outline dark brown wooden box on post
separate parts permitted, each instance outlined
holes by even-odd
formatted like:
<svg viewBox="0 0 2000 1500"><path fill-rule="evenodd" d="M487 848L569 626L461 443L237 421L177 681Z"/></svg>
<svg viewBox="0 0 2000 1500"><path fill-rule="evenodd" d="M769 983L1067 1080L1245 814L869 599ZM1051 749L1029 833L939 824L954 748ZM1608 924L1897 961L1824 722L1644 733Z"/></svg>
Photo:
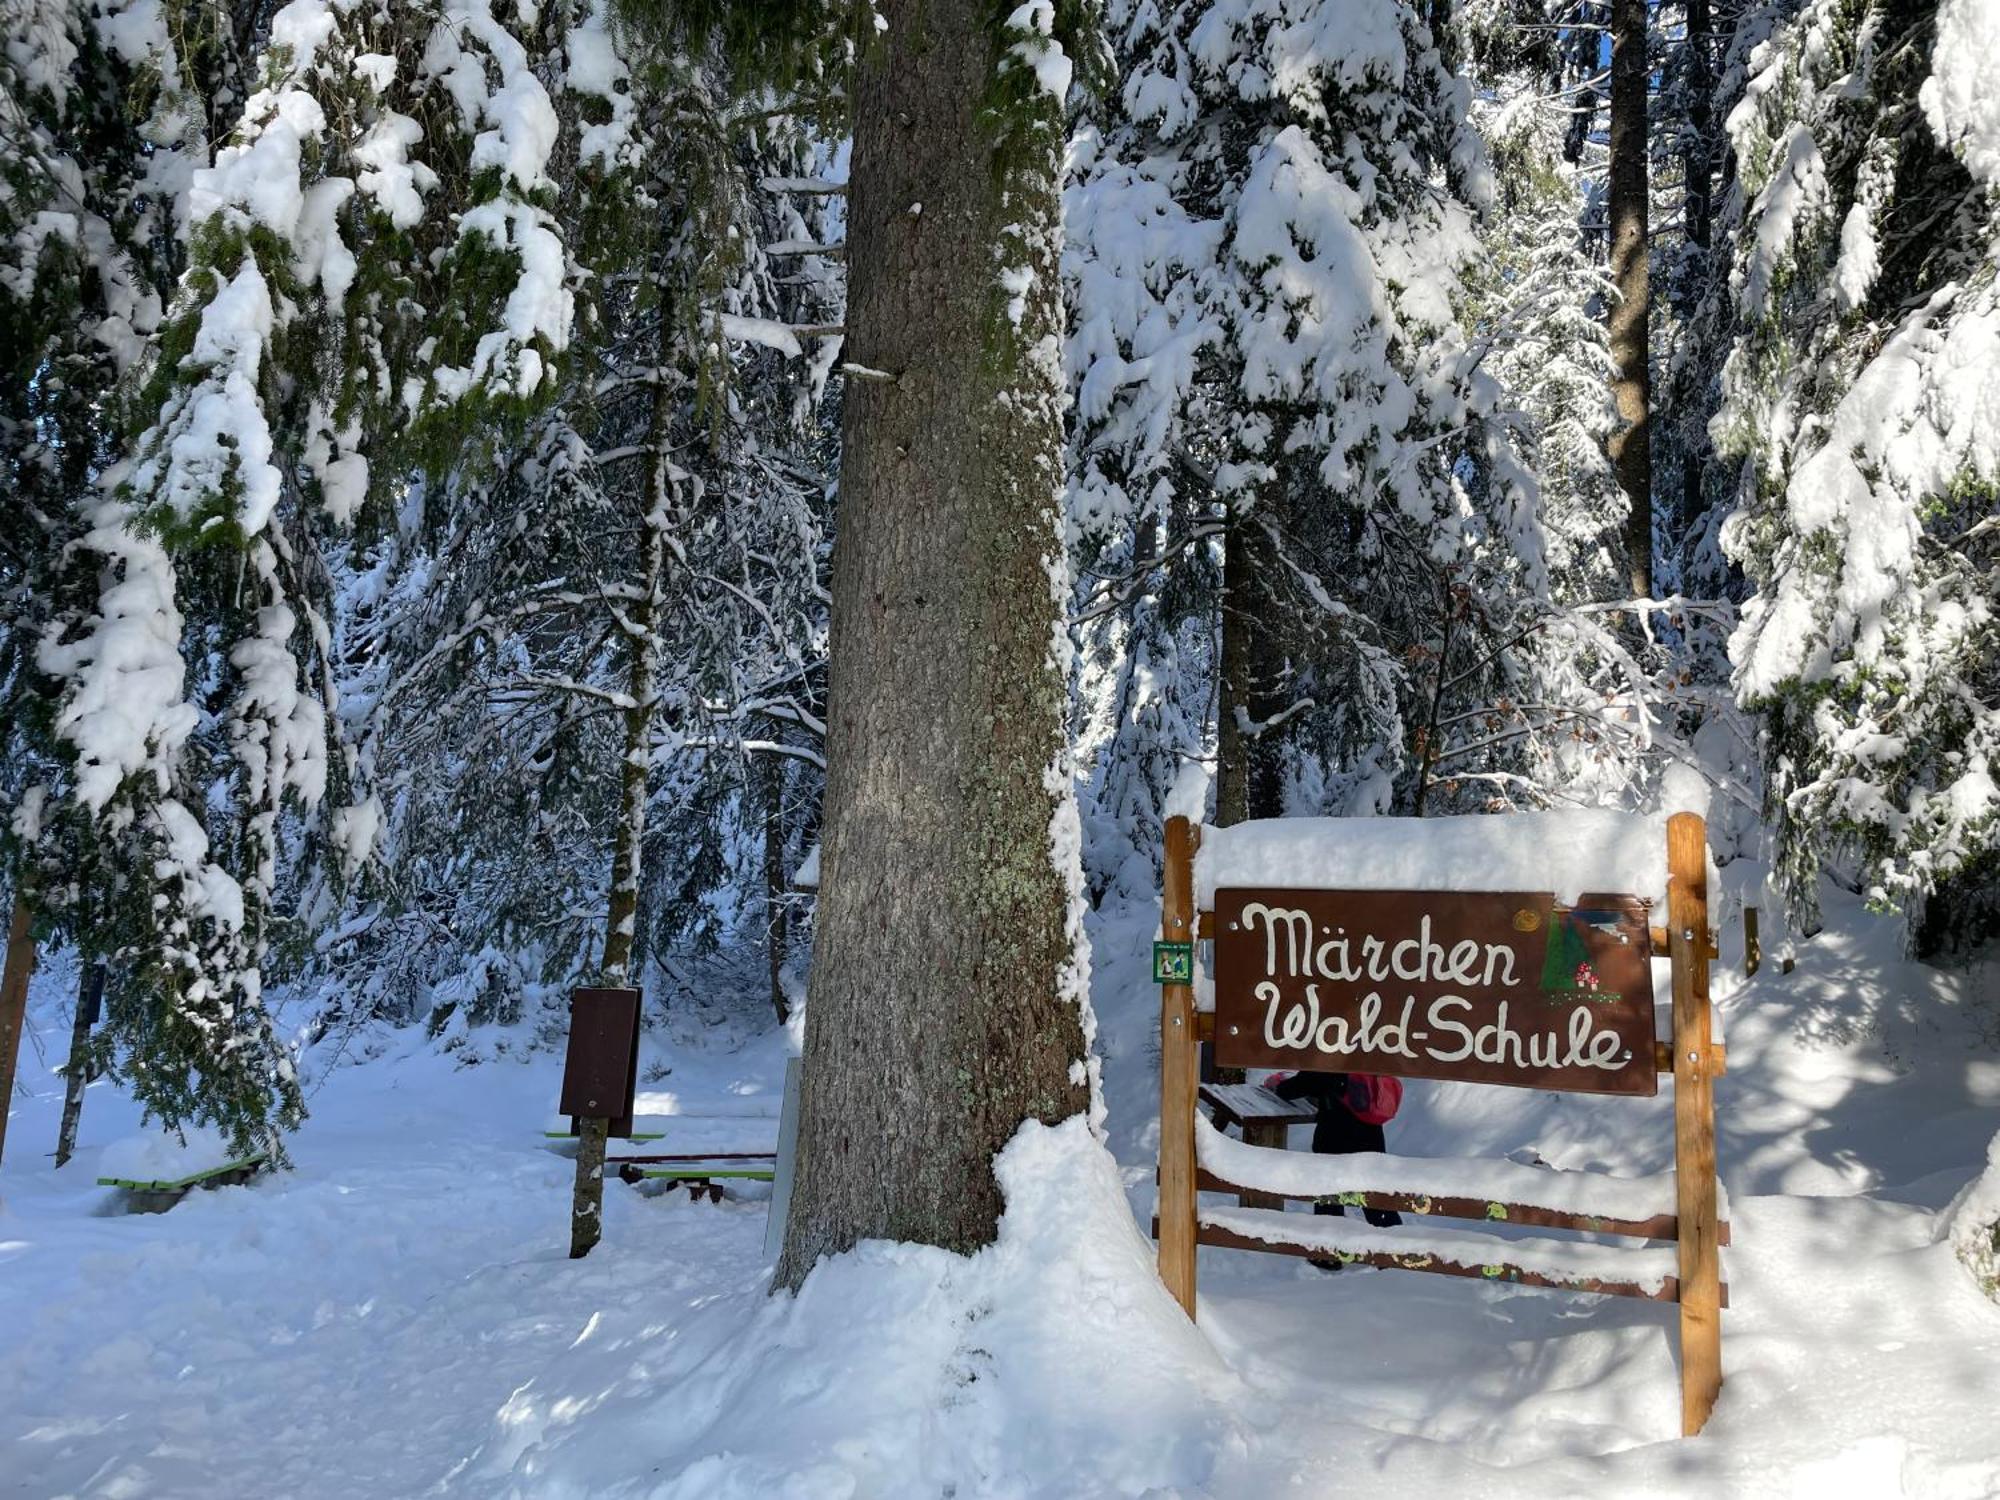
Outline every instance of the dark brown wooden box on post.
<svg viewBox="0 0 2000 1500"><path fill-rule="evenodd" d="M631 1137L637 1078L641 996L637 989L578 988L572 993L570 1029L559 1111L571 1117L572 1131L586 1118L604 1118L610 1122L607 1134L618 1139Z"/></svg>

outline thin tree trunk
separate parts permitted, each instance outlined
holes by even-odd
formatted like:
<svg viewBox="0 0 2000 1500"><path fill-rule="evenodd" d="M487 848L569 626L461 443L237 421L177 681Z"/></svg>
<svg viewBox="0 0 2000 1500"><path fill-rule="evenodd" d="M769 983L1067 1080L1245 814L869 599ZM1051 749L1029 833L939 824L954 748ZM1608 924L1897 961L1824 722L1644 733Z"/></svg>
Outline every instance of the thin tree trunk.
<svg viewBox="0 0 2000 1500"><path fill-rule="evenodd" d="M65 1069L65 1099L54 1163L59 1170L73 1154L86 1088L91 1078L91 1060L89 1054L89 1035L101 1009L106 979L106 966L101 961L84 965L80 980L70 1048Z"/></svg>
<svg viewBox="0 0 2000 1500"><path fill-rule="evenodd" d="M1283 761L1281 735L1263 727L1285 706L1277 690L1284 677L1277 622L1282 605L1274 598L1275 560L1260 520L1238 514L1232 507L1225 522L1218 703L1216 826L1282 816ZM1202 1082L1241 1083L1247 1076L1243 1069L1217 1066L1212 1043L1203 1042L1200 1049L1200 1075Z"/></svg>
<svg viewBox="0 0 2000 1500"><path fill-rule="evenodd" d="M785 780L782 759L774 755L761 756L757 769L762 786L765 818L763 864L769 993L775 1015L781 1026L789 1019L789 1006L783 990L783 968L787 956L788 920L784 858L786 846L783 799Z"/></svg>
<svg viewBox="0 0 2000 1500"><path fill-rule="evenodd" d="M1217 709L1216 826L1226 828L1250 819L1249 738L1244 731L1252 695L1254 608L1250 584L1246 532L1249 524L1231 508L1224 522L1224 563L1221 589L1219 671Z"/></svg>
<svg viewBox="0 0 2000 1500"><path fill-rule="evenodd" d="M1686 199L1686 237L1705 252L1712 244L1714 136L1713 117L1714 72L1711 62L1713 44L1710 0L1687 0L1686 19L1688 58L1686 73L1689 130L1684 156Z"/></svg>
<svg viewBox="0 0 2000 1500"><path fill-rule="evenodd" d="M19 1051L24 1031L29 982L36 965L36 948L32 930L32 914L25 896L16 894L3 968L0 972L0 1158L4 1157L8 1115L11 1109Z"/></svg>
<svg viewBox="0 0 2000 1500"><path fill-rule="evenodd" d="M820 1257L877 1237L970 1251L992 1240L1003 1204L991 1162L1027 1118L1058 1122L1086 1106L1076 956L1067 924L1074 852L1051 850L1068 789L1059 591L1061 425L1059 205L1062 116L1053 98L996 102L996 73L1006 49L988 0L886 0L883 30L857 66L849 241L851 358L893 378L850 383L845 396L840 526L835 550L822 874L800 1102L797 1173L776 1284L795 1289Z"/></svg>
<svg viewBox="0 0 2000 1500"><path fill-rule="evenodd" d="M1285 709L1287 681L1280 626L1283 604L1276 596L1277 561L1260 519L1231 513L1225 528L1217 751L1217 827L1282 815L1284 764L1282 731L1268 726Z"/></svg>
<svg viewBox="0 0 2000 1500"><path fill-rule="evenodd" d="M1608 336L1614 369L1613 388L1621 426L1610 442L1610 455L1629 506L1625 534L1630 586L1634 597L1650 597L1652 590L1648 216L1649 211L1647 17L1646 0L1612 0L1612 49L1609 148L1610 269L1617 293L1608 310Z"/></svg>
<svg viewBox="0 0 2000 1500"><path fill-rule="evenodd" d="M1413 816L1424 817L1435 764L1440 752L1437 741L1453 641L1453 630L1456 608L1449 573L1439 578L1441 602L1441 639L1419 763L1419 778L1413 804Z"/></svg>
<svg viewBox="0 0 2000 1500"><path fill-rule="evenodd" d="M649 429L654 458L646 489L637 597L625 614L622 626L629 648L626 693L631 705L623 710L624 743L620 764L620 814L615 827L610 891L600 981L608 989L630 985L646 821L651 735L657 692L657 652L655 629L665 562L669 504L674 489L673 470L666 451L672 412L670 381L658 381ZM578 1124L579 1146L573 1195L571 1259L586 1256L601 1238L603 1170L608 1120L584 1119ZM661 310L660 364L667 365L674 325L666 309Z"/></svg>
<svg viewBox="0 0 2000 1500"><path fill-rule="evenodd" d="M1685 186L1685 230L1689 243L1696 248L1698 273L1695 287L1705 287L1713 271L1712 257L1714 132L1713 115L1712 22L1710 0L1687 0L1685 46L1688 50L1685 85L1688 103L1687 143L1683 155ZM1694 435L1685 445L1682 459L1680 523L1671 546L1683 550L1706 507L1704 470L1708 448L1705 420L1697 427L1681 418L1680 426ZM1683 393L1691 402L1704 404L1705 392L1698 388Z"/></svg>

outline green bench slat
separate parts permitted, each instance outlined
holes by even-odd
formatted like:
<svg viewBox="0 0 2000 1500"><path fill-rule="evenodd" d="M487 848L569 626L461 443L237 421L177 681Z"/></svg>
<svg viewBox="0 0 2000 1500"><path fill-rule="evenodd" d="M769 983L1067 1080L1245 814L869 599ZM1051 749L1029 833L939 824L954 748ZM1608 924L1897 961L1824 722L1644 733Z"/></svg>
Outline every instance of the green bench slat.
<svg viewBox="0 0 2000 1500"><path fill-rule="evenodd" d="M155 1180L151 1181L106 1177L99 1177L96 1184L138 1191L169 1191L188 1188L215 1177L265 1164L269 1154L260 1151L239 1159L175 1180Z"/></svg>
<svg viewBox="0 0 2000 1500"><path fill-rule="evenodd" d="M614 1139L628 1139L634 1141L653 1141L665 1139L665 1132L636 1132L628 1137L619 1137ZM544 1130L543 1135L545 1139L574 1140L578 1139L576 1133L568 1130Z"/></svg>

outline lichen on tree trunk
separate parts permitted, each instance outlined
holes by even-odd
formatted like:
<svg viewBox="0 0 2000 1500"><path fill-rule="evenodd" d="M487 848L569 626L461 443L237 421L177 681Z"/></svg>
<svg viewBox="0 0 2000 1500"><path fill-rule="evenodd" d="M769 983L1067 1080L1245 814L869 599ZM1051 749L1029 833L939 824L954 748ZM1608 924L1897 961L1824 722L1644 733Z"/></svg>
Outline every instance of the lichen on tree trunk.
<svg viewBox="0 0 2000 1500"><path fill-rule="evenodd" d="M993 1239L1002 1205L991 1161L1027 1118L1056 1122L1087 1106L1070 885L1051 847L1067 797L1060 535L1056 507L1061 474L1060 106L1046 94L1004 101L996 82L1005 47L989 0L887 0L884 31L858 63L849 230L849 359L893 378L850 382L845 395L840 523L834 558L828 744L821 890L809 994L796 1181L777 1284L795 1288L819 1258L875 1236L969 1251Z"/></svg>

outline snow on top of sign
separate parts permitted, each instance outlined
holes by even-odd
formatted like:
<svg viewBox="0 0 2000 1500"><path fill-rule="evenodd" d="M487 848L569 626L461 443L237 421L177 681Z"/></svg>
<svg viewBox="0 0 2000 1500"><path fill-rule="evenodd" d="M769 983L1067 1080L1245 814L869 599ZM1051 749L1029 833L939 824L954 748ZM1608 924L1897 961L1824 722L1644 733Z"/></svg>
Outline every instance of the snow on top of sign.
<svg viewBox="0 0 2000 1500"><path fill-rule="evenodd" d="M1676 1212L1675 1178L1671 1171L1643 1177L1618 1177L1595 1172L1567 1171L1530 1166L1501 1159L1407 1157L1380 1153L1323 1155L1251 1146L1224 1133L1196 1112L1196 1139L1199 1164L1234 1185L1282 1195L1324 1197L1356 1192L1402 1193L1477 1200L1615 1220L1635 1221ZM1718 1214L1727 1217L1727 1204L1718 1182Z"/></svg>
<svg viewBox="0 0 2000 1500"><path fill-rule="evenodd" d="M1585 892L1630 894L1664 903L1666 882L1666 815L1570 808L1552 812L1424 818L1304 818L1251 821L1226 828L1204 827L1194 862L1197 906L1211 910L1218 888L1254 886L1351 890L1552 891L1557 901L1572 901Z"/></svg>
<svg viewBox="0 0 2000 1500"><path fill-rule="evenodd" d="M1509 1238L1473 1231L1438 1229L1423 1223L1381 1228L1354 1217L1280 1213L1268 1209L1203 1209L1200 1223L1268 1243L1294 1243L1331 1254L1425 1256L1470 1268L1501 1264L1554 1280L1571 1282L1587 1280L1634 1285L1647 1294L1657 1293L1677 1272L1677 1249L1671 1245L1639 1247L1537 1238Z"/></svg>

